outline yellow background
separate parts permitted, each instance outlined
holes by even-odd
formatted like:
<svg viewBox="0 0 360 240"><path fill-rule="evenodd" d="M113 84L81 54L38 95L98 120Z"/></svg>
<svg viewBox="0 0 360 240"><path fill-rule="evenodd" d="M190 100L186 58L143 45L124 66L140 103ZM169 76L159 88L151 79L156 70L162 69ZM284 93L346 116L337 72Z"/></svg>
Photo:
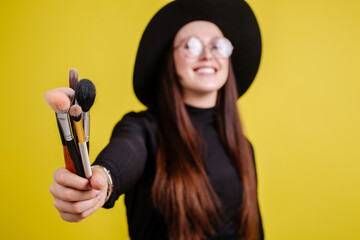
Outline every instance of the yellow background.
<svg viewBox="0 0 360 240"><path fill-rule="evenodd" d="M360 68L359 64L360 48L360 2L356 0L303 0L248 0L259 20L263 38L263 56L259 72L254 83L239 103L247 135L255 146L259 183L259 197L267 240L340 239L360 239L360 143L359 139L360 133ZM169 1L162 0L92 1L52 1L46 0L0 1L0 107L1 111L0 126L1 165L0 234L2 239L128 239L125 212L122 197L113 210L102 209L80 223L69 223L62 221L52 203L52 197L48 190L52 182L52 174L55 169L64 165L60 140L53 111L45 103L43 96L47 90L68 85L68 72L70 68L78 68L80 78L90 78L97 87L97 97L91 112L91 143L90 156L93 160L108 141L114 124L128 111L144 109L132 92L132 71L138 43L145 26L156 11Z"/></svg>

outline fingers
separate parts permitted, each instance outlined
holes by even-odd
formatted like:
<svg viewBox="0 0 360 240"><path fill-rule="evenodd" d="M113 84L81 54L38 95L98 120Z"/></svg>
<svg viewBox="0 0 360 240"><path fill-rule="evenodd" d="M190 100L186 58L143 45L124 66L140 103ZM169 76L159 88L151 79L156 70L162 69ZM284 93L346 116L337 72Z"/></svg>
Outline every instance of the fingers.
<svg viewBox="0 0 360 240"><path fill-rule="evenodd" d="M68 222L79 222L85 218L81 216L83 215L81 214L77 214L65 213L59 212L62 219Z"/></svg>
<svg viewBox="0 0 360 240"><path fill-rule="evenodd" d="M99 201L96 205L84 212L80 213L73 213L63 212L59 212L62 219L69 222L79 222L84 219L91 215L93 213L102 206L103 203L100 199Z"/></svg>
<svg viewBox="0 0 360 240"><path fill-rule="evenodd" d="M72 188L79 190L88 190L89 188L89 182L88 180L77 175L64 168L60 168L60 169L55 170L54 175L54 182L55 182L60 185Z"/></svg>
<svg viewBox="0 0 360 240"><path fill-rule="evenodd" d="M60 200L62 199L55 198L54 201L54 206L61 212L76 214L80 214L92 208L97 205L97 204L101 199L101 195L98 196L100 197L97 197L87 200L75 202L71 202Z"/></svg>
<svg viewBox="0 0 360 240"><path fill-rule="evenodd" d="M90 186L90 181L81 177L80 177L64 168L61 168L54 171L54 180L52 186L50 187L50 191L54 198L54 205L59 212L61 217L66 221L73 222L77 222L89 216L104 204L107 188L107 174L101 169L97 168L93 168L93 175L91 178L91 184L95 186Z"/></svg>
<svg viewBox="0 0 360 240"><path fill-rule="evenodd" d="M105 198L104 196L101 196L101 198L95 206L89 209L83 213L83 215L85 218L89 216L93 213L98 209L103 206Z"/></svg>
<svg viewBox="0 0 360 240"><path fill-rule="evenodd" d="M102 195L98 195L98 196L92 199L84 201L78 202L73 202L73 203L60 200L54 200L54 204L55 206L58 210L62 219L69 222L78 222L88 217L89 216L102 206L104 202L104 198Z"/></svg>
<svg viewBox="0 0 360 240"><path fill-rule="evenodd" d="M54 197L55 198L62 199L60 200L71 202L88 200L97 197L100 193L100 191L92 189L84 191L85 190L78 190L71 188L65 187L61 185L54 182L52 186L50 188L50 192Z"/></svg>
<svg viewBox="0 0 360 240"><path fill-rule="evenodd" d="M92 167L92 176L90 180L92 188L93 188L97 190L106 190L107 188L107 176L103 169L96 167Z"/></svg>

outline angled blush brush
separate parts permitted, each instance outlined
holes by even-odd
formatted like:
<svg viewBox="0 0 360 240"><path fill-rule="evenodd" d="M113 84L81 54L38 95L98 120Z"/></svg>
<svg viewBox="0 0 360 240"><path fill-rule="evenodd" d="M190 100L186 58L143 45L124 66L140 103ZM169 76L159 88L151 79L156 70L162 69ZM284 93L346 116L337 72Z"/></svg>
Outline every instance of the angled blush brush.
<svg viewBox="0 0 360 240"><path fill-rule="evenodd" d="M76 172L76 174L82 177L85 177L84 171L82 165L78 152L70 127L69 120L67 112L69 111L70 107L70 100L68 96L63 92L57 89L46 92L44 97L49 106L55 111L57 119L60 125L65 141L68 150Z"/></svg>
<svg viewBox="0 0 360 240"><path fill-rule="evenodd" d="M68 148L67 148L63 133L58 119L57 118L57 123L59 131L60 136L62 141L64 157L65 161L65 167L70 171L74 173L76 173L76 171L69 152ZM74 101L75 97L75 93L73 89L64 87L62 88L58 88L53 90L58 90L64 93L68 96L71 105ZM56 113L55 114L56 116Z"/></svg>
<svg viewBox="0 0 360 240"><path fill-rule="evenodd" d="M90 125L90 116L89 111L93 104L96 96L96 89L94 84L90 80L86 79L81 79L76 86L75 91L75 98L77 102L81 107L83 112L83 118L84 132L87 144L89 151Z"/></svg>
<svg viewBox="0 0 360 240"><path fill-rule="evenodd" d="M69 99L70 100L70 104L71 106L74 102L75 98L75 91L72 89L67 87L64 87L60 88L53 89L55 92L55 90L63 92ZM50 91L52 91L51 89Z"/></svg>
<svg viewBox="0 0 360 240"><path fill-rule="evenodd" d="M77 136L78 136L78 143L80 154L85 175L88 180L92 175L92 174L89 157L87 146L84 134L83 125L81 120L82 116L82 110L80 106L78 105L74 105L70 107L70 111L69 112L74 124Z"/></svg>
<svg viewBox="0 0 360 240"><path fill-rule="evenodd" d="M70 106L74 104L75 100L75 93L74 89L66 87L61 87L63 88L57 88L53 90L58 90L66 94L68 97L70 101ZM74 126L73 125L71 121L70 122L71 128L75 142L77 142L77 137Z"/></svg>

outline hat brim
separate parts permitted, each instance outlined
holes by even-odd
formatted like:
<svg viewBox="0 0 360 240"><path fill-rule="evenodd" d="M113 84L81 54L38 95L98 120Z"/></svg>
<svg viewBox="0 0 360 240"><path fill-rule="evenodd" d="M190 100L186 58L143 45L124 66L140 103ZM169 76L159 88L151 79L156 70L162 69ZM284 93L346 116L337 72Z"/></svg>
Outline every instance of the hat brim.
<svg viewBox="0 0 360 240"><path fill-rule="evenodd" d="M244 1L240 0L176 0L163 7L151 20L144 32L139 45L134 69L133 82L134 90L137 97L147 107L156 94L161 64L166 50L172 42L176 34L180 28L190 22L200 20L212 22L220 28L225 36L232 42L234 49L231 59L237 84L238 95L239 97L245 93L255 78L260 63L261 53L261 36L259 27L255 16L248 4Z"/></svg>

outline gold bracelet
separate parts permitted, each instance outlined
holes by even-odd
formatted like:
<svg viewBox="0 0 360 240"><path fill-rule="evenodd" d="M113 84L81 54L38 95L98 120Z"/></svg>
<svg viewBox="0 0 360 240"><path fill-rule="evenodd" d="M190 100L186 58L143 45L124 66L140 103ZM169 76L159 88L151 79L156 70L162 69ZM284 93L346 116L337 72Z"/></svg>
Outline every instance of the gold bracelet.
<svg viewBox="0 0 360 240"><path fill-rule="evenodd" d="M110 197L112 193L113 189L114 185L113 187L113 182L112 177L110 171L106 168L100 165L93 165L92 167L103 169L107 176L107 181L108 185L106 199L105 197L105 202L103 203L106 203Z"/></svg>

